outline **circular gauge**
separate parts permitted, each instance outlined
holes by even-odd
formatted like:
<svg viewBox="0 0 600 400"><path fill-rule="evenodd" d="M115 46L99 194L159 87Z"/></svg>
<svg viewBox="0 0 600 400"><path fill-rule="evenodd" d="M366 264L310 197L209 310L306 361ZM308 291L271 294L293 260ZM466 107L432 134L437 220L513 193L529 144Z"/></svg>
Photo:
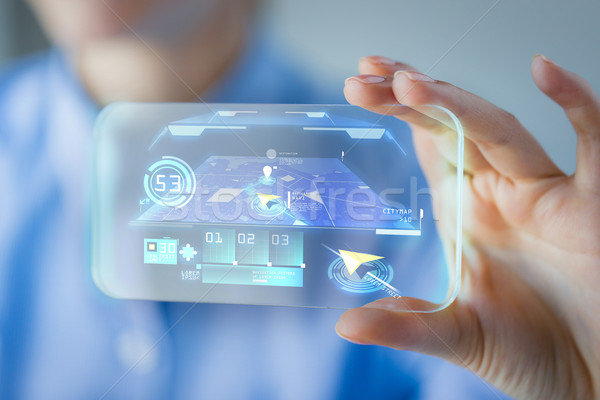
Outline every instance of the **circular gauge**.
<svg viewBox="0 0 600 400"><path fill-rule="evenodd" d="M179 208L187 204L192 198L195 192L196 186L196 180L192 169L181 159L174 157L165 156L150 166L147 171L144 178L144 186L147 196L155 203L164 206Z"/></svg>
<svg viewBox="0 0 600 400"><path fill-rule="evenodd" d="M363 274L362 278L358 272L350 274L342 258L338 257L329 265L328 276L337 286L343 290L354 293L370 293L381 289L381 285L375 284ZM389 283L393 277L393 271L391 266L385 264L379 260L375 260L363 264L367 269L369 274L372 274L382 281Z"/></svg>
<svg viewBox="0 0 600 400"><path fill-rule="evenodd" d="M275 159L277 156L277 151L274 149L269 149L266 151L266 155L268 159Z"/></svg>

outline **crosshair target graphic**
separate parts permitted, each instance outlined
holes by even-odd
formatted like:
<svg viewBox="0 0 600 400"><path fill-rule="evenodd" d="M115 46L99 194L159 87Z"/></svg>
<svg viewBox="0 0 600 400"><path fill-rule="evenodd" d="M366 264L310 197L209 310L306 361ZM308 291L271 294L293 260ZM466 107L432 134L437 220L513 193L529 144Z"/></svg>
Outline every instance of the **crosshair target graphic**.
<svg viewBox="0 0 600 400"><path fill-rule="evenodd" d="M381 289L381 285L377 283L373 283L367 276L360 277L357 273L350 274L346 265L341 257L337 257L329 266L328 271L328 275L334 284L343 290L354 293L371 293ZM390 265L388 265L379 260L374 260L361 265L367 268L370 273L386 283L390 283L393 278L393 271Z"/></svg>
<svg viewBox="0 0 600 400"><path fill-rule="evenodd" d="M251 210L257 214L258 216L266 218L274 218L278 216L282 213L287 209L285 202L278 196L261 194L257 194L250 204Z"/></svg>

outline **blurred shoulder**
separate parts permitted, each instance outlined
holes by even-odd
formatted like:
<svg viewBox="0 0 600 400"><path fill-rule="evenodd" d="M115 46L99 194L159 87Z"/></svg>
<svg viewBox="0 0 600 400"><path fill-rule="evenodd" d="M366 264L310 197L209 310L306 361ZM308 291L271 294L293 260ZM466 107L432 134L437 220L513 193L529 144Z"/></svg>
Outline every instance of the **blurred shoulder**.
<svg viewBox="0 0 600 400"><path fill-rule="evenodd" d="M43 81L44 75L48 74L48 68L51 58L51 51L44 51L46 52L35 53L7 63L0 68L0 99L4 100L11 97L21 95L24 90L40 90L39 84ZM7 104L2 104L3 108Z"/></svg>
<svg viewBox="0 0 600 400"><path fill-rule="evenodd" d="M49 78L52 55L50 51L30 55L17 60L12 61L0 68L0 120L4 126L0 131L0 145L6 145L13 134L25 135L29 132L33 133L39 126L39 121L42 115L44 101L52 101L44 94Z"/></svg>

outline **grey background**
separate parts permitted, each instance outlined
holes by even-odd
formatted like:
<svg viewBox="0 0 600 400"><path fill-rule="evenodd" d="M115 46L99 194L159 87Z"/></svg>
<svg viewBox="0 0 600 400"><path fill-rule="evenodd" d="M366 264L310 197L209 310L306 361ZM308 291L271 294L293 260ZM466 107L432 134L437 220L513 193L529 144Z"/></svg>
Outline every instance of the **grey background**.
<svg viewBox="0 0 600 400"><path fill-rule="evenodd" d="M48 46L48 43L29 9L25 4L24 0L0 0L0 66L11 59L27 53L40 50Z"/></svg>
<svg viewBox="0 0 600 400"><path fill-rule="evenodd" d="M407 62L437 79L446 80L480 95L513 113L531 130L561 168L570 173L575 169L575 135L559 107L537 90L529 74L529 64L534 53L543 53L565 67L577 72L591 82L596 91L600 93L600 47L597 42L600 37L600 0L501 0L490 10L496 0L422 0L418 1L392 0L264 0L264 19L275 32L274 38L293 61L317 82L342 87L345 78L356 73L357 58L364 55L379 54ZM37 26L21 0L1 0L0 5L0 63L24 53L43 48L46 44Z"/></svg>

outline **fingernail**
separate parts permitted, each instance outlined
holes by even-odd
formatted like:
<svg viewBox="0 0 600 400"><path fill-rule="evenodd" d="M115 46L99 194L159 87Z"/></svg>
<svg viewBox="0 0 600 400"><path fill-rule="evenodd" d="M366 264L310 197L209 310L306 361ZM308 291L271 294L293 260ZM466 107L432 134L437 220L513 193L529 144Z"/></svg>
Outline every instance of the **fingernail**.
<svg viewBox="0 0 600 400"><path fill-rule="evenodd" d="M383 56L369 56L367 57L366 57L369 61L375 64L391 65L395 65L396 61L393 60Z"/></svg>
<svg viewBox="0 0 600 400"><path fill-rule="evenodd" d="M558 65L555 62L544 55L540 54L537 54L533 57L535 58L539 57L540 58L545 62L554 65Z"/></svg>
<svg viewBox="0 0 600 400"><path fill-rule="evenodd" d="M384 81L385 79L384 77L376 75L358 75L346 79L345 84L347 85L349 81L354 80L358 81L365 84L369 84L380 83Z"/></svg>
<svg viewBox="0 0 600 400"><path fill-rule="evenodd" d="M424 74L418 72L412 71L407 71L401 70L403 71L398 71L394 74L394 78L395 78L401 74L405 75L407 78L413 81L428 82L435 82L435 80L428 76Z"/></svg>

